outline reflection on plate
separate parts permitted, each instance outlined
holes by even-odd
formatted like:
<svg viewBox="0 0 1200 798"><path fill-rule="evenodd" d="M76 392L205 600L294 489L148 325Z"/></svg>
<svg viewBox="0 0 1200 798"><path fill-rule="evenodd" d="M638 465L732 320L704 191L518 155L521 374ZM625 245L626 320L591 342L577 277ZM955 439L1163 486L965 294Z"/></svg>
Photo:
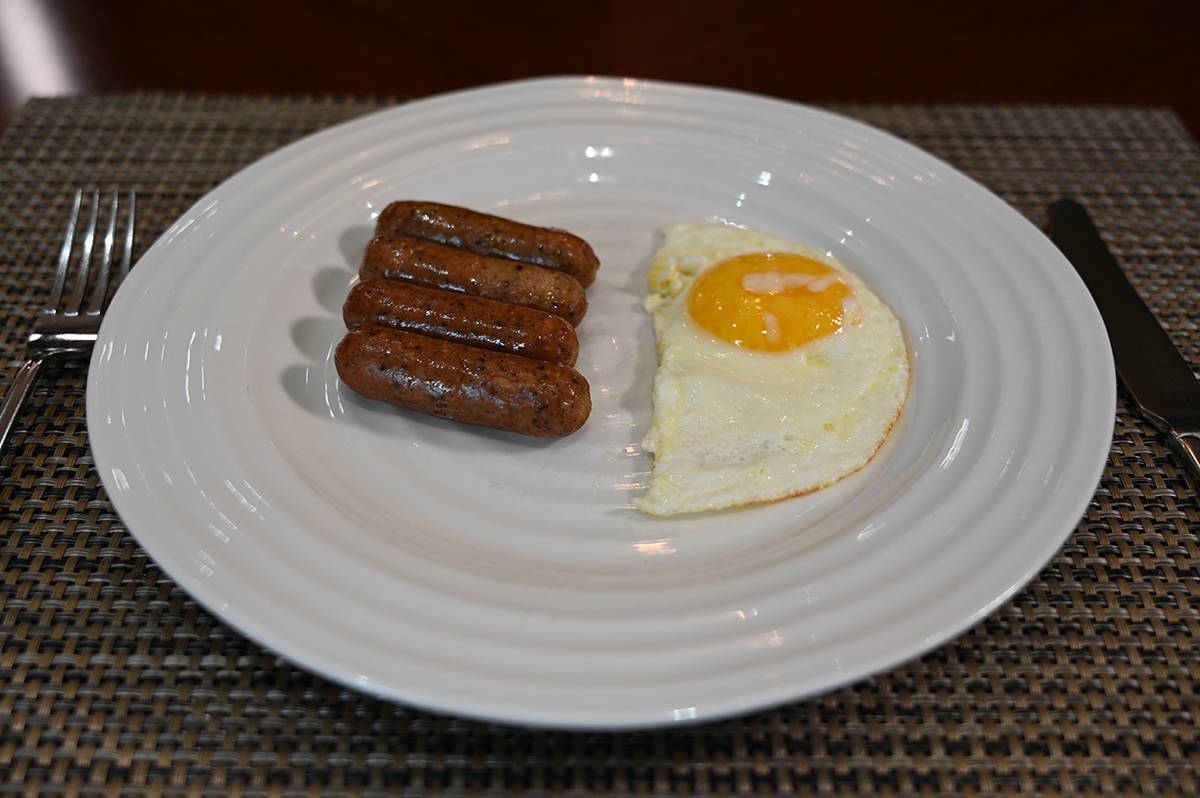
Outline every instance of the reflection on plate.
<svg viewBox="0 0 1200 798"><path fill-rule="evenodd" d="M362 691L432 709L510 722L614 728L711 719L814 694L896 665L954 636L987 615L1035 574L1072 530L1093 492L1111 440L1115 385L1106 336L1092 302L1058 251L1010 207L948 166L878 130L811 108L730 92L631 80L556 78L495 86L416 102L336 127L289 146L236 175L196 204L148 252L114 301L92 362L87 417L99 472L119 512L141 544L180 585L224 620L295 662ZM866 280L899 314L914 357L910 401L889 443L867 468L827 490L791 501L733 512L656 521L631 510L650 464L638 445L649 419L655 355L649 321L639 306L656 226L680 220L725 221L769 231L827 251ZM458 425L364 402L338 384L330 352L343 332L339 309L379 208L395 198L435 199L571 230L590 240L604 263L582 326L579 368L592 384L594 411L585 430L562 441L538 441Z"/></svg>

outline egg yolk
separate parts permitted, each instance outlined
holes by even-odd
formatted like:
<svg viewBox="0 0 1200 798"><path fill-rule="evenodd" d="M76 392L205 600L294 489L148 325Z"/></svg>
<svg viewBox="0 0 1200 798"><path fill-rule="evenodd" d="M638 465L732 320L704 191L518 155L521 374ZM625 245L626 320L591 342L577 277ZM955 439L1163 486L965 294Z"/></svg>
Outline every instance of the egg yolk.
<svg viewBox="0 0 1200 798"><path fill-rule="evenodd" d="M752 253L733 257L715 265L701 274L693 283L688 299L688 311L694 321L712 335L742 348L763 351L781 351L795 348L837 332L845 326L860 323L857 296L836 269L812 258L788 253Z"/></svg>

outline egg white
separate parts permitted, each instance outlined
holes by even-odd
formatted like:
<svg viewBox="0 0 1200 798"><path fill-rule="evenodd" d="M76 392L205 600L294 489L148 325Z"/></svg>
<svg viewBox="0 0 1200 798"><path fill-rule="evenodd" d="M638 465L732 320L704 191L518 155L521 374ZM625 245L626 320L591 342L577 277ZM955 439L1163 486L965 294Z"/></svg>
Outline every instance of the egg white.
<svg viewBox="0 0 1200 798"><path fill-rule="evenodd" d="M647 491L633 502L643 513L658 516L713 510L782 499L816 490L862 468L876 453L898 418L907 396L910 366L902 329L894 313L856 276L824 254L780 238L727 225L677 224L662 228L663 241L651 267L645 307L652 314L659 361L653 388L653 419L641 447L655 456ZM688 314L688 288L703 271L732 256L758 252L789 252L808 256L834 267L858 297L859 322L793 350L758 353L724 341L703 330Z"/></svg>

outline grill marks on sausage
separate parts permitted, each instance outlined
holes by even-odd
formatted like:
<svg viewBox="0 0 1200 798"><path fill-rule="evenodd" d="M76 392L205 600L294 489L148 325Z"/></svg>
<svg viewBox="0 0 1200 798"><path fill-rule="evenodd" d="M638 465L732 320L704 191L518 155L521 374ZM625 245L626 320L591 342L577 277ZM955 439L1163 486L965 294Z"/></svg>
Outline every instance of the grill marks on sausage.
<svg viewBox="0 0 1200 798"><path fill-rule="evenodd" d="M501 258L481 255L408 235L385 233L374 237L367 247L360 271L363 280L379 278L398 280L533 308L560 316L577 326L586 313L588 305L584 288L576 279L565 273L539 266Z"/></svg>
<svg viewBox="0 0 1200 798"><path fill-rule="evenodd" d="M473 347L394 329L367 325L353 329L342 339L335 351L335 365L341 379L364 396L439 417L545 438L565 436L581 428L591 411L590 389L583 375L567 366L499 352L487 352Z"/></svg>
<svg viewBox="0 0 1200 798"><path fill-rule="evenodd" d="M599 263L587 242L563 231L535 227L441 203L395 202L384 208L360 268L360 283L350 291L342 311L349 331L335 350L335 367L343 382L362 396L443 418L544 438L566 436L584 426L592 408L587 379L572 367L579 351L575 328L588 309L584 287L593 281Z"/></svg>
<svg viewBox="0 0 1200 798"><path fill-rule="evenodd" d="M593 283L600 262L589 244L581 238L565 231L526 224L448 204L422 201L397 201L386 206L377 220L376 233L400 233L434 241L483 255L501 257L555 269L571 275L585 288Z"/></svg>
<svg viewBox="0 0 1200 798"><path fill-rule="evenodd" d="M523 306L385 279L372 279L359 283L350 291L343 308L344 322L349 329L365 324L381 325L496 351L507 352L550 362L573 365L578 355L578 339L574 328L564 318Z"/></svg>

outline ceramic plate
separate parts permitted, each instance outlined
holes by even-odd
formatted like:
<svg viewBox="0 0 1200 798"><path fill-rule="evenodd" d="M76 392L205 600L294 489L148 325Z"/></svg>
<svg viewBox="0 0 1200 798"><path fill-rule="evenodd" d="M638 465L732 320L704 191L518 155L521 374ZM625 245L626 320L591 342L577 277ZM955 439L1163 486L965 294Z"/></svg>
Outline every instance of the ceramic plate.
<svg viewBox="0 0 1200 798"><path fill-rule="evenodd" d="M727 91L632 80L557 77L493 86L406 104L308 137L243 170L198 202L146 253L112 305L90 368L87 419L99 474L127 527L168 574L216 615L295 663L357 689L411 705L473 717L550 726L619 728L714 719L812 695L895 666L959 634L989 614L1036 574L1075 526L1094 491L1111 442L1116 386L1104 327L1079 279L1053 246L1012 208L953 168L879 130L813 108ZM650 462L638 445L649 423L655 355L650 322L639 306L658 226L675 221L713 221L761 229L826 251L866 279L901 318L914 365L909 402L888 443L867 468L823 492L757 508L663 520L640 516L630 502L643 490ZM585 429L563 440L544 441L459 425L364 401L338 383L330 352L344 333L339 310L381 207L399 197L439 200L574 231L591 241L603 264L582 326L579 368L590 382L594 407Z"/></svg>

